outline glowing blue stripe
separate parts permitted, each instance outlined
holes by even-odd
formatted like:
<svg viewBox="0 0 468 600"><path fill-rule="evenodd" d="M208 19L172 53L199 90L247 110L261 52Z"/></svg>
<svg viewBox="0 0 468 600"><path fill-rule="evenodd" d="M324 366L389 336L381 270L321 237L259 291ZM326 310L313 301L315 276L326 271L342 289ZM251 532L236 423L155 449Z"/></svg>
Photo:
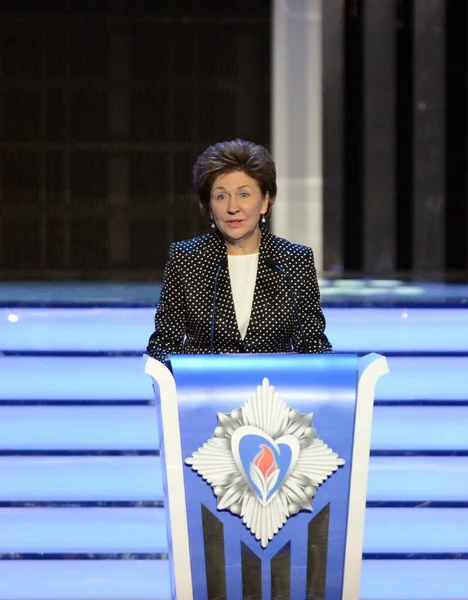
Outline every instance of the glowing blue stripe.
<svg viewBox="0 0 468 600"><path fill-rule="evenodd" d="M70 358L6 357L0 357L0 399L18 400L27 399L63 400L68 399L85 400L89 399L102 400L154 400L150 377L143 374L143 360L139 357Z"/></svg>
<svg viewBox="0 0 468 600"><path fill-rule="evenodd" d="M0 488L0 501L154 501L163 499L159 458L150 456L97 456L13 457L0 457L0 471L2 475L2 484ZM368 490L368 501L465 501L468 497L468 457L371 457Z"/></svg>
<svg viewBox="0 0 468 600"><path fill-rule="evenodd" d="M20 308L16 309L0 309L0 350L37 351L143 351L152 332L154 323L154 310L150 308L70 308L66 309L48 308ZM426 351L468 351L468 313L467 309L413 308L405 309L389 308L326 308L327 333L336 350L341 352L394 351L404 352Z"/></svg>
<svg viewBox="0 0 468 600"><path fill-rule="evenodd" d="M163 495L159 462L159 458L148 456L90 457L62 457L0 457L0 471L2 475L2 484L0 488L0 501L146 501L163 500Z"/></svg>
<svg viewBox="0 0 468 600"><path fill-rule="evenodd" d="M382 500L389 501L465 501L468 497L468 479L466 475L468 467L468 457L371 457L367 501L374 501Z"/></svg>
<svg viewBox="0 0 468 600"><path fill-rule="evenodd" d="M166 523L164 509L153 508L0 508L0 553L53 553L58 554L81 553L167 553ZM468 509L399 509L371 508L366 511L364 553L459 553L468 552Z"/></svg>
<svg viewBox="0 0 468 600"><path fill-rule="evenodd" d="M3 450L114 450L122 449L142 450L154 450L159 448L159 435L155 407L153 406L20 406L0 406L0 445Z"/></svg>
<svg viewBox="0 0 468 600"><path fill-rule="evenodd" d="M164 510L156 508L0 508L0 553L56 553L61 554L80 553L167 553L166 527Z"/></svg>
<svg viewBox="0 0 468 600"><path fill-rule="evenodd" d="M468 560L397 560L393 561L385 560L363 560L360 600L467 600L467 584Z"/></svg>
<svg viewBox="0 0 468 600"><path fill-rule="evenodd" d="M15 561L0 561L0 600L83 600L170 600L169 572L167 561L153 560L99 560L95 561L69 560L54 561L44 560L19 560Z"/></svg>
<svg viewBox="0 0 468 600"><path fill-rule="evenodd" d="M468 400L468 358L414 357L390 357L388 361L390 373L377 382L375 400L414 400L423 399L446 400Z"/></svg>
<svg viewBox="0 0 468 600"><path fill-rule="evenodd" d="M161 600L170 600L168 565L166 561L119 560L79 561L29 561L20 560L16 561L0 561L0 600L96 600ZM370 560L363 563L360 600L466 600L466 574L468 570L468 560L418 560L410 561Z"/></svg>
<svg viewBox="0 0 468 600"><path fill-rule="evenodd" d="M375 406L372 428L372 438L371 449L378 450L468 450L468 406L390 406Z"/></svg>
<svg viewBox="0 0 468 600"><path fill-rule="evenodd" d="M149 376L143 374L143 360L139 357L67 357L0 357L0 399L16 400L31 399L58 400L72 399L81 400L91 399L102 400L150 400L154 398ZM395 357L388 359L390 373L379 380L376 389L376 400L434 399L439 400L468 400L468 358L414 357Z"/></svg>
<svg viewBox="0 0 468 600"><path fill-rule="evenodd" d="M154 406L0 406L0 450L154 450L159 448L159 435ZM468 406L391 406L375 406L374 413L372 443L372 450L468 450Z"/></svg>
<svg viewBox="0 0 468 600"><path fill-rule="evenodd" d="M368 508L366 514L364 544L364 553L459 553L468 552L468 509L404 508Z"/></svg>
<svg viewBox="0 0 468 600"><path fill-rule="evenodd" d="M392 308L388 309L378 308L353 308L341 309L325 308L324 312L327 319L327 334L332 342L335 350L343 352L367 352L373 350L384 352L418 352L468 351L468 312L465 308L455 309Z"/></svg>
<svg viewBox="0 0 468 600"><path fill-rule="evenodd" d="M26 309L0 309L0 350L31 350L44 351L48 350L75 351L113 351L134 350L143 351L154 328L154 310L133 308L129 309L85 308L52 309L48 308Z"/></svg>

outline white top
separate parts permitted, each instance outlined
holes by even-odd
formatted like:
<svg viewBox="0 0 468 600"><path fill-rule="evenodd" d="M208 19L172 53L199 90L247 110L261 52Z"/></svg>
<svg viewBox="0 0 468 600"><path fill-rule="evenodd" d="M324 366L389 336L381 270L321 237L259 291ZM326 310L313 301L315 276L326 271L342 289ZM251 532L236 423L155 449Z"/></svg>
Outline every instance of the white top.
<svg viewBox="0 0 468 600"><path fill-rule="evenodd" d="M252 307L258 264L259 252L246 255L228 255L228 261L231 286L237 322L242 340L245 337L249 323Z"/></svg>

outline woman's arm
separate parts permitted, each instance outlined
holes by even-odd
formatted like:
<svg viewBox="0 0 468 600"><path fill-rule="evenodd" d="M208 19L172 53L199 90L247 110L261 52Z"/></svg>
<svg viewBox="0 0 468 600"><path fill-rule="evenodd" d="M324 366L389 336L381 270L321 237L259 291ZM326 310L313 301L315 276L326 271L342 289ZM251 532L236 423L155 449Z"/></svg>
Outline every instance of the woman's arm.
<svg viewBox="0 0 468 600"><path fill-rule="evenodd" d="M330 343L324 332L325 328L325 318L322 312L320 294L312 250L308 247L306 256L300 258L306 262L300 268L301 278L298 284L298 307L304 332L306 339L309 353L330 353L333 351ZM295 329L293 342L295 350L300 352L304 352L301 333L298 326Z"/></svg>
<svg viewBox="0 0 468 600"><path fill-rule="evenodd" d="M151 356L167 365L169 354L181 354L186 331L185 324L185 294L182 277L177 265L175 244L170 245L169 258L164 271L163 285L155 316L155 330L149 340L147 351Z"/></svg>

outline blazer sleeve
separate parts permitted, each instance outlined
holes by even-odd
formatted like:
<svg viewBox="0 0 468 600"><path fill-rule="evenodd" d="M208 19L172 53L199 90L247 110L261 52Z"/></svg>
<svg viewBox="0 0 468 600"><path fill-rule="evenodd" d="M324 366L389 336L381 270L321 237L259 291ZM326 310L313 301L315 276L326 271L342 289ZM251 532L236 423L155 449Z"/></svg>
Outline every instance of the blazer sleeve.
<svg viewBox="0 0 468 600"><path fill-rule="evenodd" d="M181 354L186 333L185 320L185 293L181 273L178 267L175 245L171 244L168 261L165 267L162 288L159 301L155 315L155 330L149 340L147 351L152 357L169 366L168 361L168 354Z"/></svg>
<svg viewBox="0 0 468 600"><path fill-rule="evenodd" d="M325 333L325 318L322 311L319 287L317 277L312 250L308 247L304 263L301 267L301 277L299 282L298 307L300 316L307 342L309 353L329 353L333 352L332 347ZM296 350L302 348L302 337L298 326L294 333L293 343Z"/></svg>

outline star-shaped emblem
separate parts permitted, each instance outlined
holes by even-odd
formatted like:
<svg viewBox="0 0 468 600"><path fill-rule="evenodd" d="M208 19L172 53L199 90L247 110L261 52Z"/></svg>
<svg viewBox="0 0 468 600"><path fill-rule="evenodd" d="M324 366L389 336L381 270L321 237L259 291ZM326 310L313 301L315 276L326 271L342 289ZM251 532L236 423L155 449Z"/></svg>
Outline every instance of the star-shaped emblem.
<svg viewBox="0 0 468 600"><path fill-rule="evenodd" d="M254 394L243 406L228 413L218 413L218 424L212 437L189 458L185 461L210 484L217 499L217 510L227 510L241 517L243 522L264 548L290 517L302 510L312 511L312 500L318 488L344 461L319 438L313 424L313 415L301 413L289 407L265 378Z"/></svg>

